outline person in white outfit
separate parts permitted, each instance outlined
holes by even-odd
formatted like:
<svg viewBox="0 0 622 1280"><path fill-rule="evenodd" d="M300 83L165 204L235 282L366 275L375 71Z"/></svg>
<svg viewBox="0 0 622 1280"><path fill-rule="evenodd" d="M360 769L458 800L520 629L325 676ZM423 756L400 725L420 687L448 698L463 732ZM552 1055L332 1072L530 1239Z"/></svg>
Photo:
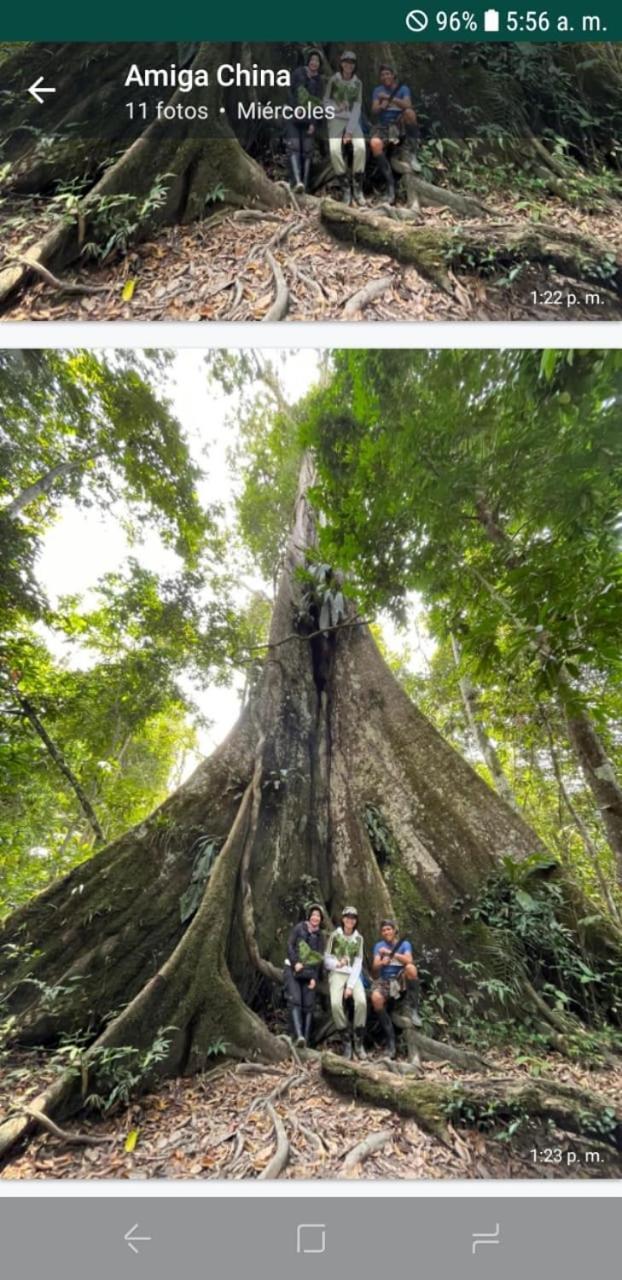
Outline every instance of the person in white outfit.
<svg viewBox="0 0 622 1280"><path fill-rule="evenodd" d="M367 1057L363 1044L363 1037L367 1016L367 999L361 976L364 948L363 939L357 928L358 914L354 906L346 906L342 914L341 923L330 935L324 957L324 964L328 974L332 1018L337 1028L342 1034L342 1052L346 1058L351 1059L354 1049L358 1058L362 1060ZM354 1025L351 1031L344 1002L351 997L354 1003Z"/></svg>
<svg viewBox="0 0 622 1280"><path fill-rule="evenodd" d="M324 97L324 105L334 108L334 116L327 118L328 136L331 162L334 172L341 178L343 202L351 206L353 198L357 205L365 205L362 183L366 162L366 146L361 123L362 97L362 82L356 74L356 55L352 50L346 50L341 55L338 72L334 73L328 81ZM352 179L346 162L345 149L349 143L352 148Z"/></svg>

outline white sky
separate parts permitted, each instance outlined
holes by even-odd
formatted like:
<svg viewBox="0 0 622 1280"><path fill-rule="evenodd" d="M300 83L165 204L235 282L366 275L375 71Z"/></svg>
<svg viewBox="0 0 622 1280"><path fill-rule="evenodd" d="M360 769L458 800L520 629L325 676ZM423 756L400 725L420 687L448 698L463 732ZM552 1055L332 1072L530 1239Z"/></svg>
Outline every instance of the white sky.
<svg viewBox="0 0 622 1280"><path fill-rule="evenodd" d="M129 544L123 525L124 507L103 514L95 509L78 509L70 502L64 503L56 524L47 532L38 564L38 577L52 605L65 594L87 595L104 574L121 569L130 554L144 567L159 572L173 572L178 564L176 554L163 546L157 534L149 531L139 546ZM225 455L234 441L235 429L224 422L235 407L235 398L227 397L209 382L203 352L196 350L177 351L165 389L183 429L193 458L206 474L198 490L204 503L218 501L229 507L233 492L232 477ZM238 717L242 676L233 687L198 691L186 686L204 715L212 722L210 728L199 732L200 753L207 754L221 741ZM296 352L274 353L284 393L292 403L304 395L316 379L320 352L308 349ZM382 619L387 642L399 650L404 640L386 619ZM65 646L46 632L47 639L59 657L68 657ZM186 774L194 768L197 760L187 760ZM412 634L409 639L415 650L418 642Z"/></svg>

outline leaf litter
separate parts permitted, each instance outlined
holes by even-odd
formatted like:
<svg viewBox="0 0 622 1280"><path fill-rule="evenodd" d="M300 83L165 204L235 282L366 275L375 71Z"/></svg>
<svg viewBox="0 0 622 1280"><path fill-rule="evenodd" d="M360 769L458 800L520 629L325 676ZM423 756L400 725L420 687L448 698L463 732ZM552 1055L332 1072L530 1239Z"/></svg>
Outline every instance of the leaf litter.
<svg viewBox="0 0 622 1280"><path fill-rule="evenodd" d="M513 279L490 281L465 273L453 277L453 293L446 293L422 278L414 267L401 264L389 255L369 253L337 242L318 220L318 201L302 209L291 209L265 218L221 213L206 221L171 227L104 264L79 264L71 276L72 282L108 287L101 296L64 296L37 280L15 299L5 316L11 320L114 320L245 321L265 319L275 297L274 276L265 251L272 248L275 263L284 275L289 297L285 319L301 321L345 319L348 302L363 289L386 276L388 284L380 291L371 290L356 318L370 321L619 319L620 305L603 296L598 307L584 299L584 293L594 295L593 286L584 289L552 269L547 273L526 263ZM552 196L547 203L546 220L561 228L599 238L617 252L622 246L621 223L605 213L587 215ZM534 225L528 213L508 197L496 199L497 213L517 227ZM577 299L570 313L566 306L534 303L530 293L545 289L575 292ZM27 234L10 226L4 252L22 254L34 237L30 225ZM443 228L461 223L448 209L425 210L425 226ZM42 211L37 207L37 235L41 232Z"/></svg>
<svg viewBox="0 0 622 1280"><path fill-rule="evenodd" d="M487 1133L450 1126L451 1146L425 1133L413 1119L337 1094L322 1077L317 1054L305 1063L262 1068L261 1064L222 1064L206 1074L164 1081L157 1092L148 1093L104 1118L90 1114L70 1123L70 1129L93 1135L93 1146L71 1144L47 1132L39 1130L29 1144L6 1161L0 1175L3 1180L34 1179L128 1180L169 1179L258 1179L275 1155L276 1138L270 1106L280 1121L289 1143L289 1157L280 1177L288 1179L322 1179L349 1178L413 1180L590 1177L607 1176L607 1170L590 1164L535 1163L531 1152L533 1133L515 1133L510 1141ZM32 1099L53 1076L48 1057L20 1050L5 1061L0 1091L2 1114ZM539 1068L540 1083L546 1078L593 1089L617 1104L622 1093L622 1067L584 1070L552 1053ZM427 1080L475 1082L487 1079L476 1073L458 1072L441 1062L425 1069ZM496 1055L505 1077L526 1080L531 1070L508 1053ZM553 1129L545 1134L548 1149L581 1149L581 1142ZM346 1156L364 1139L377 1138L365 1160L346 1171ZM109 1144L101 1144L102 1134L110 1137Z"/></svg>

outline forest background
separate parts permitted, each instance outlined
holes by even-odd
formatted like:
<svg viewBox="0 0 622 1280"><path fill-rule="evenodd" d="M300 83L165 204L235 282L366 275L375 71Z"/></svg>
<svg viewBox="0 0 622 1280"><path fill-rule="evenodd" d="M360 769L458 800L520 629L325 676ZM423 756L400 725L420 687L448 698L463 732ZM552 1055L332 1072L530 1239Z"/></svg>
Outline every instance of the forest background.
<svg viewBox="0 0 622 1280"><path fill-rule="evenodd" d="M283 355L278 368L251 356L213 355L190 371L169 354L20 352L2 357L2 708L1 896L4 913L149 813L232 723L248 682L249 656L265 639L303 439L319 449L324 553L344 570L362 610L380 618L375 631L404 687L452 744L522 813L600 907L619 920L616 874L621 855L567 726L575 705L586 711L616 771L620 766L622 708L617 665L621 616L619 542L620 482L620 356L615 352L336 353L324 362L311 352ZM94 574L81 570L82 590L50 595L46 579L54 554L58 582L70 581L82 520ZM309 386L292 416L284 416L277 398ZM220 398L222 429L202 424L213 396ZM200 405L190 429L176 416L170 397L175 394L183 412ZM353 413L335 425L334 407L345 394ZM97 577L97 536L109 567ZM191 391L182 405L174 384L179 377ZM495 494L494 509L482 509L482 492ZM387 422L378 424L378 404L387 405ZM404 401L403 376L413 390Z"/></svg>

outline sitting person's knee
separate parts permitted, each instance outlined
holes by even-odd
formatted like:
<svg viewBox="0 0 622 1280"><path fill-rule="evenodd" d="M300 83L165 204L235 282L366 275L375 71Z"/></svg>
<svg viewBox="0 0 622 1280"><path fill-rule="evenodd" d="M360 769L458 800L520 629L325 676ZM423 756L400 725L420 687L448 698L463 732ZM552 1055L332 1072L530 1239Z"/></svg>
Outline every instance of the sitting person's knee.
<svg viewBox="0 0 622 1280"><path fill-rule="evenodd" d="M417 969L414 963L409 963L404 968L404 973L407 980L413 980L417 978Z"/></svg>

